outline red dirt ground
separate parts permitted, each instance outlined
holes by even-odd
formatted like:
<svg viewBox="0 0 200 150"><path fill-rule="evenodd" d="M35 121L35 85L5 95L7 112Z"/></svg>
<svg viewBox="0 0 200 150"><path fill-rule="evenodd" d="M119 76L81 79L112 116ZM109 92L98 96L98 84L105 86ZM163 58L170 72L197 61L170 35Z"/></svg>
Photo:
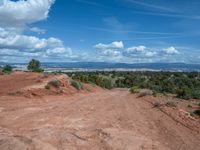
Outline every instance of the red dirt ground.
<svg viewBox="0 0 200 150"><path fill-rule="evenodd" d="M0 150L199 150L200 146L200 123L198 119L188 117L182 109L168 107L154 108L152 104L157 98L150 96L139 98L135 95L129 93L127 89L123 89L103 90L99 88L89 86L91 92L85 91L80 92L76 91L77 94L69 95L64 94L58 95L44 95L40 97L33 97L29 98L22 96L8 96L7 93L28 87L32 87L38 84L38 76L41 80L41 74L25 73L17 73L7 76L0 76Z"/></svg>

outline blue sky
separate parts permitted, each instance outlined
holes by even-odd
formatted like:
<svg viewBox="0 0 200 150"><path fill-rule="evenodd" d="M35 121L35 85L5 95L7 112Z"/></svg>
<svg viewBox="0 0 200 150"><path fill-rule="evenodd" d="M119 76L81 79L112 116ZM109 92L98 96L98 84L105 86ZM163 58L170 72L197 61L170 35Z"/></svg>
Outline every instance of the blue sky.
<svg viewBox="0 0 200 150"><path fill-rule="evenodd" d="M136 0L46 0L12 0L0 0L0 61L11 62L26 62L32 58L47 62L91 61L108 62L143 63L154 62L173 62L200 63L200 8L200 1L198 0Z"/></svg>

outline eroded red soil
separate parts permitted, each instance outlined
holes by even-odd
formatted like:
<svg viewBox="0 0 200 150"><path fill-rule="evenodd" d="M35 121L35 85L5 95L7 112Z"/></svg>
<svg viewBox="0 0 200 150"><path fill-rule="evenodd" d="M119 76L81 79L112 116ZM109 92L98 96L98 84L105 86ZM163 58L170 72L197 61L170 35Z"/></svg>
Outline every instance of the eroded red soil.
<svg viewBox="0 0 200 150"><path fill-rule="evenodd" d="M72 95L48 95L40 97L33 97L29 98L22 96L8 96L4 94L0 96L0 150L59 150L106 150L138 150L146 149L151 150L155 149L162 150L198 150L200 146L200 124L198 120L191 121L191 124L184 123L190 121L186 118L182 119L179 115L179 109L174 109L165 107L161 110L152 106L152 102L157 99L151 96L139 98L135 95L129 93L127 89L101 90L96 88L91 92L82 92ZM0 91L5 93L9 92L2 88L7 87L7 90L14 90L19 87L30 86L35 83L35 76L23 75L26 80L21 80L19 74L20 83L8 86L5 81L5 78L12 82L18 78L6 77L0 80L5 82L0 85ZM30 82L28 78L32 78Z"/></svg>

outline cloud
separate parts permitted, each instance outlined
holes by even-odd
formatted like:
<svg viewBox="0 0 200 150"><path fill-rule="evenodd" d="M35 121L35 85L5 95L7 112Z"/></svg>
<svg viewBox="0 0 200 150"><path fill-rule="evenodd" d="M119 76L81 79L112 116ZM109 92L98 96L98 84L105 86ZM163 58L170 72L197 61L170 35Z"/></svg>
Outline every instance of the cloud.
<svg viewBox="0 0 200 150"><path fill-rule="evenodd" d="M39 27L32 27L34 28L30 28L30 31L40 34L45 34L46 30L38 28Z"/></svg>
<svg viewBox="0 0 200 150"><path fill-rule="evenodd" d="M40 38L33 36L29 36L10 31L8 31L2 28L0 28L0 57L4 56L27 57L36 57L40 58L45 57L58 57L62 58L64 57L68 58L72 56L72 49L70 48L66 48L61 40L56 38L52 37L46 39L44 38Z"/></svg>
<svg viewBox="0 0 200 150"><path fill-rule="evenodd" d="M117 41L113 42L109 44L104 44L100 43L94 46L96 49L106 50L111 49L109 50L123 49L124 47L124 45L122 41Z"/></svg>
<svg viewBox="0 0 200 150"><path fill-rule="evenodd" d="M168 7L163 6L154 4L152 4L144 2L133 0L127 0L128 2L138 5L151 9L155 10L156 9L157 10L169 12L175 12L175 10Z"/></svg>
<svg viewBox="0 0 200 150"><path fill-rule="evenodd" d="M47 19L49 11L52 5L55 1L56 0L20 0L15 2L10 0L5 0L1 3L0 8L0 25L4 27L20 27L36 22L46 19Z"/></svg>
<svg viewBox="0 0 200 150"><path fill-rule="evenodd" d="M84 3L89 5L98 6L104 6L99 3L93 1L85 0L76 0L77 2Z"/></svg>
<svg viewBox="0 0 200 150"><path fill-rule="evenodd" d="M96 60L100 60L118 62L148 62L163 61L167 62L171 60L177 60L176 58L176 54L180 54L178 50L174 47L173 46L166 48L161 48L149 47L142 45L129 47L127 48L126 49L122 41L118 42L116 41L109 44L104 44L100 43L94 46L94 48L96 48L98 50L96 56Z"/></svg>
<svg viewBox="0 0 200 150"><path fill-rule="evenodd" d="M106 56L114 58L115 57L119 57L123 54L120 53L123 53L119 50L122 50L124 47L124 45L122 41L115 41L109 44L104 44L100 43L94 46L94 48L98 49L98 55L102 56Z"/></svg>
<svg viewBox="0 0 200 150"><path fill-rule="evenodd" d="M158 52L150 48L146 48L148 47L141 45L139 46L133 46L126 49L125 48L123 55L124 53L124 56L135 58L134 57L146 58L144 57L153 57L157 55L158 53Z"/></svg>
<svg viewBox="0 0 200 150"><path fill-rule="evenodd" d="M113 46L116 41L108 44L104 44L100 43L94 46L93 47L97 49L96 53L92 54L92 52L85 60L101 61L112 62L135 63L143 63L162 62L168 62L166 63L173 62L183 62L188 63L189 61L188 56L185 55L186 52L188 52L188 48L184 50L183 47L174 46L164 47L150 47L146 45L135 45L128 47L126 47L122 41L119 42L123 43L123 46ZM182 52L178 52L180 51L177 49L182 49ZM191 56L192 59L195 56ZM94 59L91 58L95 57L94 58Z"/></svg>
<svg viewBox="0 0 200 150"><path fill-rule="evenodd" d="M100 52L101 55L106 56L116 57L121 56L121 52L114 50L104 50Z"/></svg>
<svg viewBox="0 0 200 150"><path fill-rule="evenodd" d="M158 53L154 51L149 51L145 53L145 56L148 57L153 57L157 55Z"/></svg>
<svg viewBox="0 0 200 150"><path fill-rule="evenodd" d="M166 17L179 18L190 19L199 20L200 18L200 16L198 15L188 15L182 14L168 13L158 13L143 11L132 11L132 13L137 14L145 15L160 16Z"/></svg>
<svg viewBox="0 0 200 150"><path fill-rule="evenodd" d="M68 58L77 57L72 53L72 49L64 46L63 41L59 39L54 37L44 38L40 38L36 36L25 35L24 32L27 27L33 23L43 20L48 18L48 14L52 5L56 1L54 0L19 0L17 1L5 0L0 3L0 58L4 60L19 60L18 58L25 60L29 59L34 58L45 60L60 60ZM40 34L44 34L45 30L37 27L33 27L28 29L31 31Z"/></svg>
<svg viewBox="0 0 200 150"><path fill-rule="evenodd" d="M146 48L145 46L139 46L135 47L136 46L127 48L126 52L127 50L127 54L128 53L143 52L147 49Z"/></svg>
<svg viewBox="0 0 200 150"><path fill-rule="evenodd" d="M51 37L51 38L46 39L42 38L42 39L39 38L34 36L30 36L19 34L14 32L8 31L5 30L0 28L0 36L0 48L13 49L19 49L22 51L34 51L41 50L46 48L63 47L63 42L60 40L56 38Z"/></svg>
<svg viewBox="0 0 200 150"><path fill-rule="evenodd" d="M173 47L170 47L163 49L164 53L171 55L174 54L179 54L179 52L176 48L172 46Z"/></svg>
<svg viewBox="0 0 200 150"><path fill-rule="evenodd" d="M50 49L49 48L46 52L47 55L54 55L52 56L59 55L57 56L62 55L70 56L72 53L72 49L71 48L57 47L56 48Z"/></svg>

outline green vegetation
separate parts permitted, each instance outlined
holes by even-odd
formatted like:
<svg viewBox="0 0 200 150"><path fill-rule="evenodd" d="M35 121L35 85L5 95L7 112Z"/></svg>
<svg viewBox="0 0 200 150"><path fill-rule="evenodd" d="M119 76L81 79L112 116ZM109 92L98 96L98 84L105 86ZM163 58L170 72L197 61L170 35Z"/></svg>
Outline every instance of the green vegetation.
<svg viewBox="0 0 200 150"><path fill-rule="evenodd" d="M28 70L34 72L43 72L44 71L41 67L40 69L41 66L40 61L35 59L32 59L29 63L27 67Z"/></svg>
<svg viewBox="0 0 200 150"><path fill-rule="evenodd" d="M45 84L45 89L50 90L51 88L51 87L48 83L46 86Z"/></svg>
<svg viewBox="0 0 200 150"><path fill-rule="evenodd" d="M46 86L48 86L44 88L49 89L50 89L51 85L52 86L56 88L59 88L61 85L61 81L57 80L52 80L51 82L50 80Z"/></svg>
<svg viewBox="0 0 200 150"><path fill-rule="evenodd" d="M196 110L192 113L194 113L196 115L200 116L200 109Z"/></svg>
<svg viewBox="0 0 200 150"><path fill-rule="evenodd" d="M12 72L13 70L12 66L9 65L5 65L2 70L2 72L8 74Z"/></svg>
<svg viewBox="0 0 200 150"><path fill-rule="evenodd" d="M149 89L153 91L155 93L170 94L174 94L175 95L179 98L186 99L200 99L200 76L198 72L160 72L142 71L138 71L134 72L126 71L122 72L118 71L105 72L101 71L103 72L80 72L68 73L68 75L73 78L72 79L83 82L87 83L91 83L95 84L104 88L110 89L114 87L125 88L129 88L131 92L134 92L138 90L136 89Z"/></svg>
<svg viewBox="0 0 200 150"><path fill-rule="evenodd" d="M95 74L84 72L80 73L76 73L68 74L69 75L73 78L72 79L83 82L84 83L92 83L99 86L103 88L110 89L112 89L114 86L115 82L115 78L112 77L108 75L100 74Z"/></svg>
<svg viewBox="0 0 200 150"><path fill-rule="evenodd" d="M141 89L138 94L137 97L143 97L149 95L153 95L153 92L151 90L147 89Z"/></svg>
<svg viewBox="0 0 200 150"><path fill-rule="evenodd" d="M83 88L83 84L82 86L81 82L73 80L70 81L72 86L76 88L77 90L81 90Z"/></svg>
<svg viewBox="0 0 200 150"><path fill-rule="evenodd" d="M140 89L138 86L134 86L132 87L128 90L132 93L138 93Z"/></svg>

